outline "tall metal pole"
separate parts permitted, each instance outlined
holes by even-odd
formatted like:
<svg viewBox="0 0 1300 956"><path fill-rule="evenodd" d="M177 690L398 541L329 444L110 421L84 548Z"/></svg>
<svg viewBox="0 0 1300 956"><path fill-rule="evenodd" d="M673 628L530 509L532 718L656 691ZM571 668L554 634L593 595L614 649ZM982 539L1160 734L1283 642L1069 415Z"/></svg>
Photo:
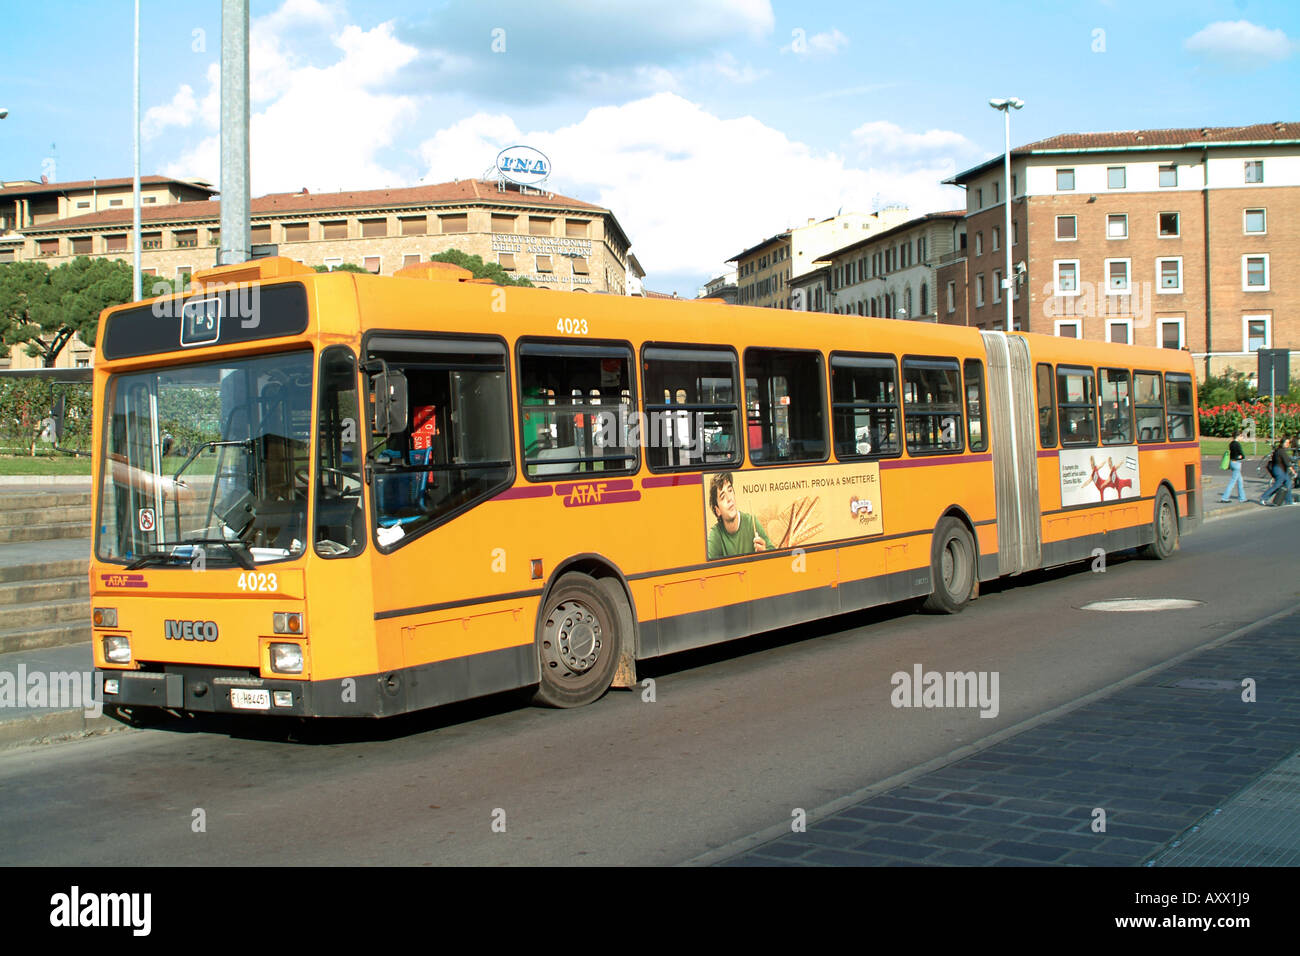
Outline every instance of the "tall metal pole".
<svg viewBox="0 0 1300 956"><path fill-rule="evenodd" d="M249 0L222 0L221 107L221 149L220 172L221 212L219 265L246 262L251 256L249 163L249 61L248 54Z"/></svg>
<svg viewBox="0 0 1300 956"><path fill-rule="evenodd" d="M1012 200L1010 146L1010 117L1011 107L1004 108L1005 130L1005 158L1004 173L1005 230L1003 237L1005 252L1005 266L1003 292L1006 304L1006 329L1008 333L1013 331L1013 294L1015 286L1012 270L1012 221L1011 204Z"/></svg>
<svg viewBox="0 0 1300 956"><path fill-rule="evenodd" d="M133 302L143 299L141 252L141 195L140 162L140 9L139 0L135 0L134 9L134 82L133 97L134 105L133 130L134 148L133 173Z"/></svg>

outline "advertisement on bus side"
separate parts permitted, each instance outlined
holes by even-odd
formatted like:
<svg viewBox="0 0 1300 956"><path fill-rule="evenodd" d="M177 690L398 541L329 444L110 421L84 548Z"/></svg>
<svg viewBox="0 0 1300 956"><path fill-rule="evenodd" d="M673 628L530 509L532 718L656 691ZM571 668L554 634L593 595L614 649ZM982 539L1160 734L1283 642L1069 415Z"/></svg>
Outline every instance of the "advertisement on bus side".
<svg viewBox="0 0 1300 956"><path fill-rule="evenodd" d="M1138 449L1136 445L1097 448L1063 449L1059 453L1061 500L1064 507L1141 497Z"/></svg>
<svg viewBox="0 0 1300 956"><path fill-rule="evenodd" d="M787 550L828 542L880 534L884 530L878 462L853 464L713 473L704 476L703 495L707 560L712 560L777 550Z"/></svg>

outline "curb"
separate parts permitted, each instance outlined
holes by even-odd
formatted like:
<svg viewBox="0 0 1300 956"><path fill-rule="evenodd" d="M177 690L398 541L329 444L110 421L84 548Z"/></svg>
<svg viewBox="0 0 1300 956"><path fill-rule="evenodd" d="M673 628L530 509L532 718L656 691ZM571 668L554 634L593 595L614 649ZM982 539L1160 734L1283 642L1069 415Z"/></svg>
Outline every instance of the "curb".
<svg viewBox="0 0 1300 956"><path fill-rule="evenodd" d="M86 491L91 491L93 487L93 477L88 475L55 475L51 476L31 475L0 475L0 487L9 486L50 485L82 485Z"/></svg>
<svg viewBox="0 0 1300 956"><path fill-rule="evenodd" d="M1222 519L1260 511L1262 506L1250 499L1245 502L1233 502L1203 513L1202 518L1202 524Z"/></svg>
<svg viewBox="0 0 1300 956"><path fill-rule="evenodd" d="M82 709L52 711L0 721L0 752L28 745L59 742L65 740L91 736L98 736L134 729L106 715L88 718Z"/></svg>

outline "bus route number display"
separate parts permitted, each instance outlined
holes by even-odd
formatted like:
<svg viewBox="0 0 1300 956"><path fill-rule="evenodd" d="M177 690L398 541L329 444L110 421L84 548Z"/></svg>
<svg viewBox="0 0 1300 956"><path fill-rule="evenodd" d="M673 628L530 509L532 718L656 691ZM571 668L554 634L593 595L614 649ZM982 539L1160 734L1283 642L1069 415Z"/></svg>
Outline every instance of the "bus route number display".
<svg viewBox="0 0 1300 956"><path fill-rule="evenodd" d="M198 300L191 300L184 303L182 310L181 333L180 343L182 347L214 343L218 340L220 332L221 301L217 296Z"/></svg>

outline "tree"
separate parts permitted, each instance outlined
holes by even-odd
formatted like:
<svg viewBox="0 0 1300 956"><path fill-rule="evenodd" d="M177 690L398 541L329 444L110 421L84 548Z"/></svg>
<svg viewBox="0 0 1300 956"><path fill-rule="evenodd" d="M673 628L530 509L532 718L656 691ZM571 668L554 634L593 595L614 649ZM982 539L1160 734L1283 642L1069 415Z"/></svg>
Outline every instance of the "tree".
<svg viewBox="0 0 1300 956"><path fill-rule="evenodd" d="M366 269L353 263L343 263L333 267L322 265L318 265L313 267L317 273L325 273L333 271L338 272L347 272L369 274L369 270Z"/></svg>
<svg viewBox="0 0 1300 956"><path fill-rule="evenodd" d="M53 367L62 349L76 334L86 343L94 343L100 313L103 309L132 301L133 283L132 267L124 261L80 256L51 270L43 263L22 262L0 265L0 339L5 347L25 345L28 356L41 358L45 367Z"/></svg>
<svg viewBox="0 0 1300 956"><path fill-rule="evenodd" d="M485 263L479 254L469 255L455 248L431 256L430 261L444 262L453 264L469 270L475 278L487 278L499 285L532 287L532 283L526 279L512 276L497 263Z"/></svg>

